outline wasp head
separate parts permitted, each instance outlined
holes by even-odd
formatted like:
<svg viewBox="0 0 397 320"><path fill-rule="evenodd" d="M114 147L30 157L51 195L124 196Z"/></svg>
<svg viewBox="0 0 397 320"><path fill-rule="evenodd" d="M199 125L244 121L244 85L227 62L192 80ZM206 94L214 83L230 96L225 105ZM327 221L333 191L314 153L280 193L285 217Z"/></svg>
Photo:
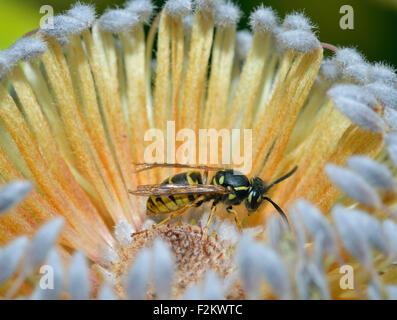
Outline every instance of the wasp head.
<svg viewBox="0 0 397 320"><path fill-rule="evenodd" d="M251 186L248 192L248 196L245 201L245 205L249 212L253 212L257 210L262 202L263 200L263 196L266 192L267 190L266 185L264 181L258 177L254 177L251 181Z"/></svg>

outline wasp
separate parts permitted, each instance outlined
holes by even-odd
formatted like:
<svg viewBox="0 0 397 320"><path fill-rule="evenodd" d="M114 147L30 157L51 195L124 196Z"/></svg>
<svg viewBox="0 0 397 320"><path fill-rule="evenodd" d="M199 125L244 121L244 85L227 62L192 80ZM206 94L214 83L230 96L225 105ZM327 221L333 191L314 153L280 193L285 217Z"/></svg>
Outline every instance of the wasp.
<svg viewBox="0 0 397 320"><path fill-rule="evenodd" d="M288 220L282 209L266 195L272 187L291 176L297 169L296 165L291 171L267 185L262 179L256 176L251 179L239 172L232 169L228 169L217 167L199 166L180 164L155 163L150 164L138 162L136 172L152 169L158 167L167 167L197 169L172 175L164 180L161 184L141 185L137 187L137 190L129 190L129 193L140 196L148 196L146 206L148 215L155 214L168 214L170 215L153 227L160 226L177 217L192 207L198 207L207 202L212 201L211 210L205 229L204 236L206 240L208 229L215 214L216 206L220 203L226 204L226 211L234 216L235 222L240 232L242 231L242 226L237 214L233 207L244 203L249 215L256 211L264 201L271 203L289 227ZM216 171L209 184L207 183L209 171ZM204 175L195 170L204 170Z"/></svg>

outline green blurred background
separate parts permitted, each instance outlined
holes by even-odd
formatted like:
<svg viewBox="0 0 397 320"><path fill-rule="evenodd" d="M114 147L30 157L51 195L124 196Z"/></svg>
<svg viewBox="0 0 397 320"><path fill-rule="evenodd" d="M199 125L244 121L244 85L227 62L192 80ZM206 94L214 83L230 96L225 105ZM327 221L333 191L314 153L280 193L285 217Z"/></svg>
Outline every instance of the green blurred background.
<svg viewBox="0 0 397 320"><path fill-rule="evenodd" d="M250 11L262 2L267 6L271 6L278 11L282 18L286 13L296 10L305 12L319 28L319 36L321 41L337 45L354 46L364 53L370 61L384 61L397 67L397 0L267 0L237 0L244 13L244 17L240 24L241 28L247 27L247 18ZM39 10L42 5L52 5L56 15L69 7L75 0L0 0L0 49L5 49L21 36L38 27L41 16ZM354 10L354 30L342 30L339 26L339 21L342 15L338 11L342 5L351 5ZM86 2L95 4L99 13L107 7L115 7L122 4L126 0L82 0ZM160 6L163 1L155 0L156 5Z"/></svg>

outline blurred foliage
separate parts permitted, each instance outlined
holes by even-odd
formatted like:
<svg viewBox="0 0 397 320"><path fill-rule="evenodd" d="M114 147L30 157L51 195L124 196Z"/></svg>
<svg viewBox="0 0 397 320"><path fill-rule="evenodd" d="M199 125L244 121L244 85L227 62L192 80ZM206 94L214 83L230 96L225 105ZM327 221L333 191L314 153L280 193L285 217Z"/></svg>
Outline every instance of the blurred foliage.
<svg viewBox="0 0 397 320"><path fill-rule="evenodd" d="M246 28L249 12L262 2L267 6L271 6L278 11L281 17L292 11L304 11L319 28L319 36L321 41L343 46L355 46L368 57L369 61L384 61L397 66L397 41L394 33L397 29L397 0L329 0L325 1L315 0L234 0L239 3L245 15L240 24L240 28ZM0 49L6 48L22 35L38 27L41 16L39 10L42 5L52 5L56 14L70 7L74 0L0 0ZM343 16L339 12L341 5L351 5L354 9L354 30L342 30L339 26L339 19ZM86 2L95 4L99 13L107 7L114 7L122 5L125 0L82 0ZM155 0L156 5L160 6L163 1Z"/></svg>
<svg viewBox="0 0 397 320"><path fill-rule="evenodd" d="M40 19L39 6L36 1L20 0L0 0L0 49L3 49L14 43L16 39L28 32L38 27Z"/></svg>

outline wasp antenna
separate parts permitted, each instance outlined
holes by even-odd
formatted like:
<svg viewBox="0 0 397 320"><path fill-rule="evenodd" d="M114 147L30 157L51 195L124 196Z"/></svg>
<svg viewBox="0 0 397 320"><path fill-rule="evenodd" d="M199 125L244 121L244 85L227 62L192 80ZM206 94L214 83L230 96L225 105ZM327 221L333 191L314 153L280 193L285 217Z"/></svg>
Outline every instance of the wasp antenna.
<svg viewBox="0 0 397 320"><path fill-rule="evenodd" d="M283 211L273 200L268 197L263 197L264 200L266 200L272 204L273 206L278 212L282 218L283 220L286 224L289 230L291 230L286 214Z"/></svg>
<svg viewBox="0 0 397 320"><path fill-rule="evenodd" d="M292 175L298 168L296 165L293 169L283 176L273 182L268 186L267 185L266 191L267 191L272 187L282 181L286 179Z"/></svg>

